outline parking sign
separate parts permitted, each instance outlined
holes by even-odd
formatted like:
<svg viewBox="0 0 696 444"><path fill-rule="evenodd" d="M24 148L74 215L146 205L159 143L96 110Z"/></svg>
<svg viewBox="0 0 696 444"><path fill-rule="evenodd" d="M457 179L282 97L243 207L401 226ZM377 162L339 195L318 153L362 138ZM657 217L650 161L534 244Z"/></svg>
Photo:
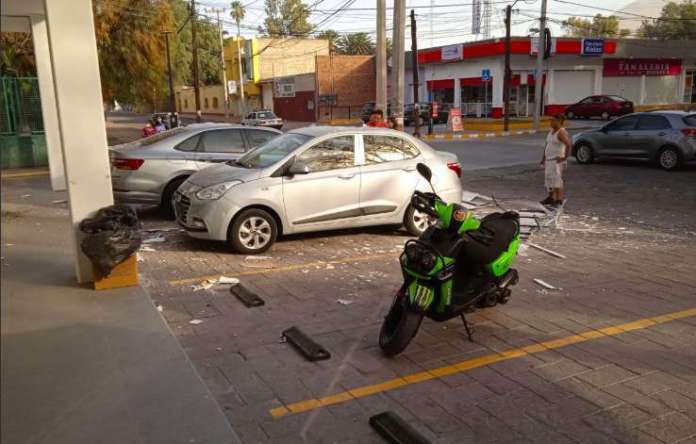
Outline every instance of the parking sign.
<svg viewBox="0 0 696 444"><path fill-rule="evenodd" d="M481 79L484 81L489 81L491 80L490 69L489 69L485 68L487 69L482 69Z"/></svg>

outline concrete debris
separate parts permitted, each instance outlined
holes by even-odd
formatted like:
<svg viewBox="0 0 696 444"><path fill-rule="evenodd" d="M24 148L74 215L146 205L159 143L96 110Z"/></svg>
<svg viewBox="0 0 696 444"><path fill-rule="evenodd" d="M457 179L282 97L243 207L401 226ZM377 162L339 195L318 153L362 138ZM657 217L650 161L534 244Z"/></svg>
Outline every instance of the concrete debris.
<svg viewBox="0 0 696 444"><path fill-rule="evenodd" d="M163 312L163 306L161 305L159 305L155 308L157 308L158 312Z"/></svg>
<svg viewBox="0 0 696 444"><path fill-rule="evenodd" d="M193 320L189 321L189 324L195 325L199 325L199 324L203 323L203 321L199 319L191 319Z"/></svg>
<svg viewBox="0 0 696 444"><path fill-rule="evenodd" d="M180 231L184 231L183 229L176 227L162 227L158 228L151 228L140 230L144 233L152 233L169 232Z"/></svg>
<svg viewBox="0 0 696 444"><path fill-rule="evenodd" d="M240 283L240 280L234 277L220 276L215 283L216 284L223 284L236 285Z"/></svg>
<svg viewBox="0 0 696 444"><path fill-rule="evenodd" d="M139 262L143 262L144 260L144 259L140 253L138 252L136 252L136 261Z"/></svg>
<svg viewBox="0 0 696 444"><path fill-rule="evenodd" d="M67 203L67 200L65 199L61 199L59 200L55 200L50 203L54 204L63 204Z"/></svg>
<svg viewBox="0 0 696 444"><path fill-rule="evenodd" d="M208 279L198 284L192 285L191 287L193 291L207 290L211 288L216 285L237 285L241 282L237 278L224 276L219 277L214 279Z"/></svg>
<svg viewBox="0 0 696 444"><path fill-rule="evenodd" d="M337 302L342 305L349 305L353 303L353 301L351 300L341 299L337 299Z"/></svg>
<svg viewBox="0 0 696 444"><path fill-rule="evenodd" d="M245 259L245 261L256 260L260 261L267 260L272 260L273 258L269 256L246 256Z"/></svg>
<svg viewBox="0 0 696 444"><path fill-rule="evenodd" d="M166 242L166 238L165 237L160 235L155 236L143 239L142 243L144 244L155 243L161 243Z"/></svg>
<svg viewBox="0 0 696 444"><path fill-rule="evenodd" d="M536 278L534 278L533 281L539 285L547 289L551 290L555 290L557 288L550 284L540 279Z"/></svg>
<svg viewBox="0 0 696 444"><path fill-rule="evenodd" d="M33 195L29 194L26 194L19 196L23 199L29 198Z"/></svg>
<svg viewBox="0 0 696 444"><path fill-rule="evenodd" d="M151 247L147 245L143 245L139 250L141 252L155 252L158 250L156 250Z"/></svg>
<svg viewBox="0 0 696 444"><path fill-rule="evenodd" d="M204 281L199 284L192 285L191 287L194 292L202 290L207 290L211 288L214 284L214 282L210 280L205 280L207 281Z"/></svg>
<svg viewBox="0 0 696 444"><path fill-rule="evenodd" d="M530 242L531 243L528 243L529 246L538 250L546 253L552 256L563 259L566 259L566 256L538 245Z"/></svg>

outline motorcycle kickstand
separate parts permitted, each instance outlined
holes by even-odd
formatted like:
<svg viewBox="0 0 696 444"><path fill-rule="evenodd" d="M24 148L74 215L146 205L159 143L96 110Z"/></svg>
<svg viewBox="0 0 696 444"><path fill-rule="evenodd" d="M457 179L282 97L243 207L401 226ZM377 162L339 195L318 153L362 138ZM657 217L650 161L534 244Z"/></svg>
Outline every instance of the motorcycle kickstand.
<svg viewBox="0 0 696 444"><path fill-rule="evenodd" d="M469 327L464 314L463 313L460 315L464 325L470 342L473 342L472 335Z"/></svg>

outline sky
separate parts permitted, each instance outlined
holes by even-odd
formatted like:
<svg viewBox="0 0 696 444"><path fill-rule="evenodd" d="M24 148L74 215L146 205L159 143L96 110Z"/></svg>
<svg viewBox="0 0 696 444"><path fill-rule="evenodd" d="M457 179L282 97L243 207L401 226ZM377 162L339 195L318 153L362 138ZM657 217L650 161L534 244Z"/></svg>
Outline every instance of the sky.
<svg viewBox="0 0 696 444"><path fill-rule="evenodd" d="M413 6L416 13L419 48L481 40L485 36L472 34L472 4L475 0L407 0L407 15ZM310 20L312 24L319 25L317 29L333 29L341 33L360 32L370 33L374 39L376 23L376 0L305 0L313 11ZM596 14L611 15L612 12L601 9L620 10L633 1L627 0L548 0L547 12L550 19L549 26L554 37L564 35L559 22L571 16L585 16L590 17ZM525 36L529 34L529 28L538 28L541 5L541 0L518 0L514 6L512 20L512 36ZM242 0L246 8L246 16L242 24L242 34L248 38L258 34L254 29L263 24L265 15L263 10L264 0ZM490 23L491 37L503 37L505 33L504 22L504 9L513 0L490 0L491 18ZM236 27L229 15L229 1L215 0L197 0L201 12L211 8L227 8L222 15L224 29L232 34L236 33ZM392 29L393 1L387 0L387 35L391 37ZM640 0L654 7L657 16L665 0ZM642 21L640 17L627 14L622 16L633 23ZM406 49L410 48L410 26L406 31Z"/></svg>

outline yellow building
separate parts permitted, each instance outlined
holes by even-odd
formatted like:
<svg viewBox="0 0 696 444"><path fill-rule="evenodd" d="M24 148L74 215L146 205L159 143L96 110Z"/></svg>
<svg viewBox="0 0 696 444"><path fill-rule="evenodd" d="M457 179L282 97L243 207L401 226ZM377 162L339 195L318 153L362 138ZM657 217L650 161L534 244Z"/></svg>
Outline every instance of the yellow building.
<svg viewBox="0 0 696 444"><path fill-rule="evenodd" d="M315 70L315 59L317 55L329 55L329 40L289 38L253 38L251 39L242 39L239 46L242 51L242 71L245 78L244 87L246 110L265 109L273 109L273 102L274 80L279 78L304 74L313 74ZM230 89L230 112L237 115L239 111L239 67L237 55L237 42L236 37L225 39L225 63L228 82L234 87Z"/></svg>

